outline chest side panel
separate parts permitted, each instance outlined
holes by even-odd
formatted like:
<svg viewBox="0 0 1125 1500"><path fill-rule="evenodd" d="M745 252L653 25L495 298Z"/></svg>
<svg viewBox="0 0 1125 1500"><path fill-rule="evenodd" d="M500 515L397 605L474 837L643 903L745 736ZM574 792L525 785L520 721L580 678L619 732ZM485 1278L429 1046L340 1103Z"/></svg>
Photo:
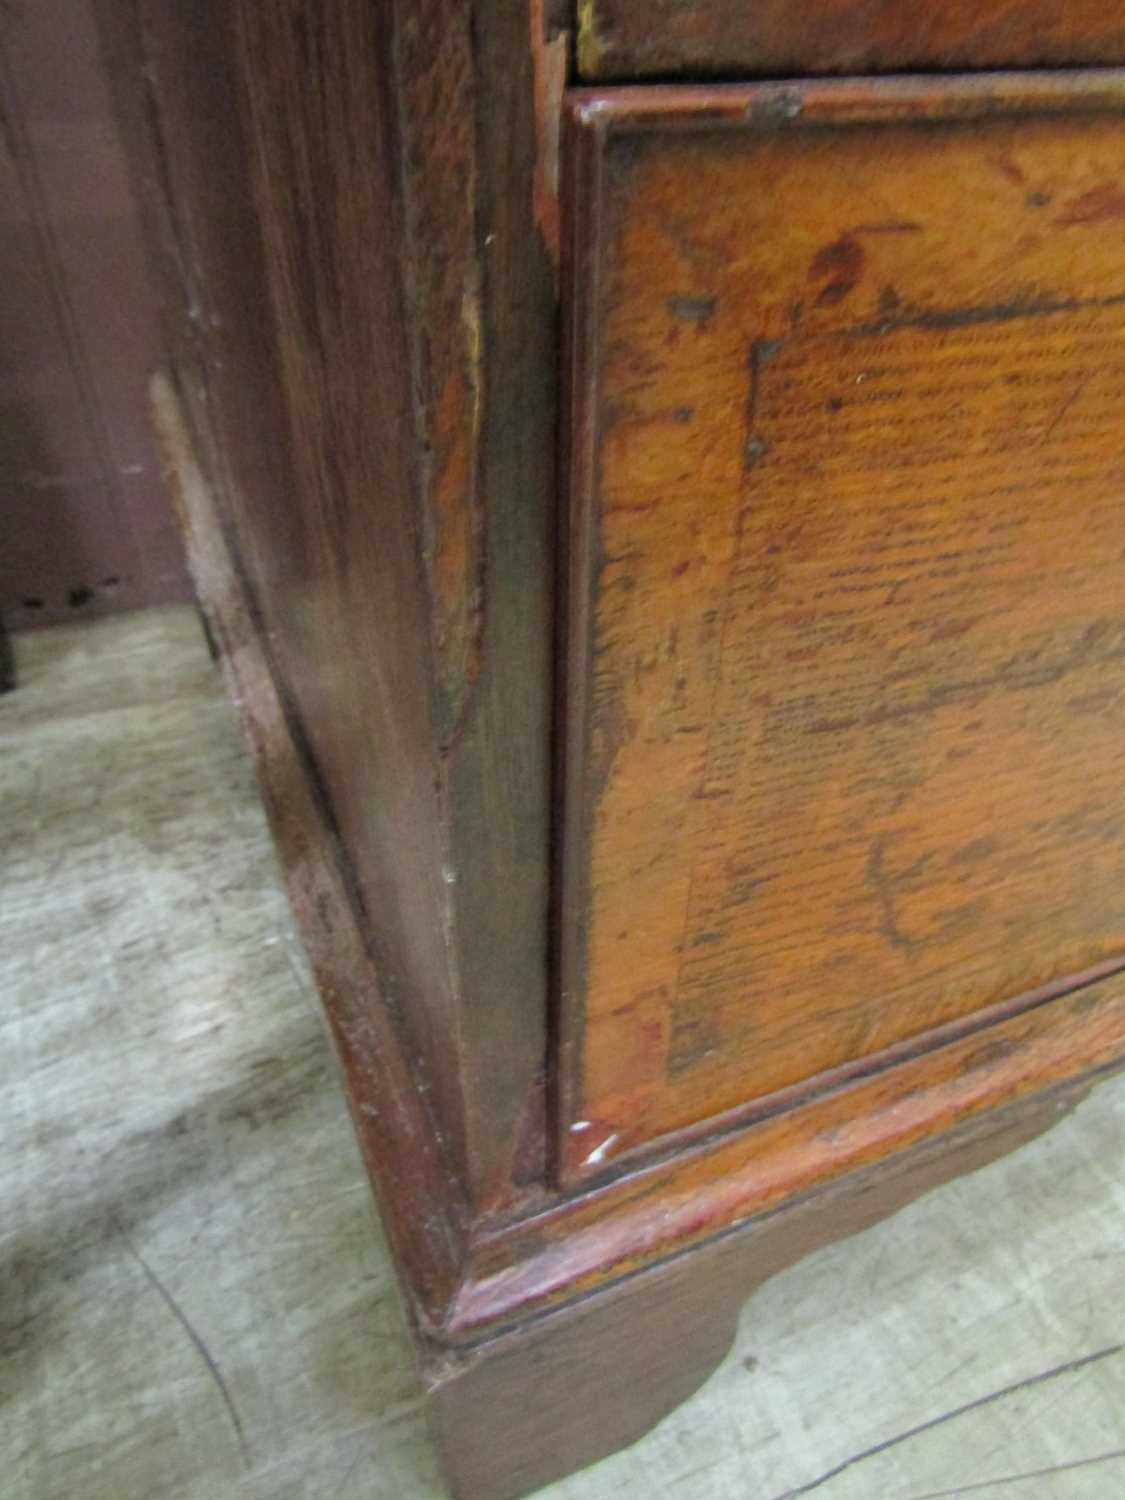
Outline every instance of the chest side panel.
<svg viewBox="0 0 1125 1500"><path fill-rule="evenodd" d="M578 1172L664 1134L828 1076L995 1005L1032 994L1125 953L1125 263L1125 141L1118 116L612 135L574 204L576 230L597 242L575 273L577 399L568 670L571 681L563 911L564 1159Z"/></svg>

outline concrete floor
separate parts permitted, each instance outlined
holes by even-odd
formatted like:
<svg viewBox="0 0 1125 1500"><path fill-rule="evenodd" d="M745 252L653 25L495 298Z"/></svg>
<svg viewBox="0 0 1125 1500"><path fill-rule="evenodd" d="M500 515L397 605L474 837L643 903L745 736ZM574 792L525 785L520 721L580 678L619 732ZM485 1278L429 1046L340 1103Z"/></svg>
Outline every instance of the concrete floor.
<svg viewBox="0 0 1125 1500"><path fill-rule="evenodd" d="M237 726L190 610L165 610L19 640L20 690L0 703L0 1056L0 1495L5 1500L300 1500L422 1500L443 1494L415 1391L388 1264ZM1106 1500L1125 1495L1125 1080L1111 1081L1044 1140L777 1278L748 1304L733 1354L705 1388L638 1446L544 1492L554 1500L783 1500L815 1493L819 1500Z"/></svg>

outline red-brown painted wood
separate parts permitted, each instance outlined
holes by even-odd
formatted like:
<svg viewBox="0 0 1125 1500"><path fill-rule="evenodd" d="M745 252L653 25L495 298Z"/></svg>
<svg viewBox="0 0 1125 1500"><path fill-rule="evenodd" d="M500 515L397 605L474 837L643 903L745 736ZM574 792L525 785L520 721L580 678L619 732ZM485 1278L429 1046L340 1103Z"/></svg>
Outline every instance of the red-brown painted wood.
<svg viewBox="0 0 1125 1500"><path fill-rule="evenodd" d="M158 106L155 127L142 99L134 112L170 308L167 339L232 548L264 630L272 662L340 840L387 999L408 1039L442 1139L470 1202L496 1207L541 1184L544 1140L548 838L555 369L552 246L540 203L551 160L534 112L551 94L538 79L532 13L523 7L469 9L438 0L380 11L361 0L335 5L103 0L103 22L129 72L151 78Z"/></svg>

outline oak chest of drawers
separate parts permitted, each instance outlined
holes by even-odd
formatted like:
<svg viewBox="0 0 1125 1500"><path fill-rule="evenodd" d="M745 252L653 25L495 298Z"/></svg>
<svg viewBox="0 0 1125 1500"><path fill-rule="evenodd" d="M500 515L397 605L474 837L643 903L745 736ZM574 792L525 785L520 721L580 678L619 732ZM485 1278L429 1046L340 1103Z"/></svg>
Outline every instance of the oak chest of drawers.
<svg viewBox="0 0 1125 1500"><path fill-rule="evenodd" d="M392 1243L453 1484L464 1496L513 1497L638 1436L715 1366L748 1291L779 1268L1038 1132L1125 1055L1125 79L1125 11L1088 0L783 4L776 0L590 0L579 7L407 0L140 0L107 8L122 76L150 79L156 109L122 89L166 273L170 367L154 398L203 596L238 691Z"/></svg>

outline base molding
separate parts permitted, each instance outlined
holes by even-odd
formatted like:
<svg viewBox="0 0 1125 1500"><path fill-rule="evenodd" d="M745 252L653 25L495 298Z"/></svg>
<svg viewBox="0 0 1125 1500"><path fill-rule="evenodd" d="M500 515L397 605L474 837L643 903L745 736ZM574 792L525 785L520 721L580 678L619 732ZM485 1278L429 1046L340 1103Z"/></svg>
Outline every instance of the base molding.
<svg viewBox="0 0 1125 1500"><path fill-rule="evenodd" d="M821 1248L871 1227L928 1192L1020 1148L1058 1122L1086 1097L1093 1080L1063 1084L962 1124L888 1162L869 1168L646 1270L610 1283L580 1300L461 1352L430 1344L421 1355L431 1423L451 1490L458 1500L514 1500L637 1441L702 1385L728 1354L744 1304L768 1279Z"/></svg>
<svg viewBox="0 0 1125 1500"><path fill-rule="evenodd" d="M1096 969L1062 993L922 1051L879 1073L845 1082L790 1109L699 1143L694 1149L643 1166L496 1231L478 1230L471 1242L466 1272L440 1333L449 1342L472 1340L505 1323L545 1311L553 1305L742 1226L747 1230L784 1207L868 1169L890 1174L914 1149L952 1137L978 1120L986 1133L1000 1111L1023 1104L1034 1114L1042 1095L1076 1080L1081 1087L1125 1061L1125 975L1115 964L1108 974Z"/></svg>

